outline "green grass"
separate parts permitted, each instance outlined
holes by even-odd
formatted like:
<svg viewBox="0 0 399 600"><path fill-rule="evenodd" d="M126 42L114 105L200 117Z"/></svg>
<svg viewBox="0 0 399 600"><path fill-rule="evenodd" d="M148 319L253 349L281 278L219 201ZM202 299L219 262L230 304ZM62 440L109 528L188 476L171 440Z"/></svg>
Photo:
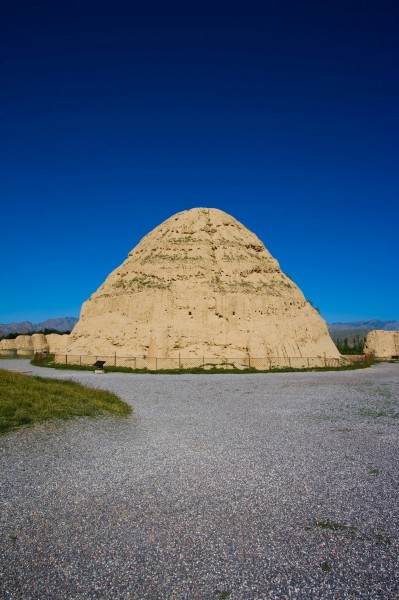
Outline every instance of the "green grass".
<svg viewBox="0 0 399 600"><path fill-rule="evenodd" d="M16 428L51 419L67 419L78 416L95 416L107 413L112 413L118 415L126 415L131 413L131 408L114 394L110 392L91 389L71 381L61 381L24 375L0 369L0 434Z"/></svg>
<svg viewBox="0 0 399 600"><path fill-rule="evenodd" d="M391 540L389 536L384 535L380 533L376 533L375 536L376 540L378 544L387 545L391 545Z"/></svg>
<svg viewBox="0 0 399 600"><path fill-rule="evenodd" d="M378 468L374 467L371 465L369 465L368 468L368 472L373 475L377 475L381 472L380 471Z"/></svg>
<svg viewBox="0 0 399 600"><path fill-rule="evenodd" d="M216 367L212 368L194 367L196 368L166 369L135 369L128 367L118 367L104 365L104 372L119 372L135 374L175 374L202 374L206 375L213 374L245 374L260 373L317 372L344 371L368 368L369 364L356 363L351 365L339 367L333 367L303 368L299 369L287 367L281 368L274 368L266 370L260 370L253 368L246 368L242 369L232 368L220 368ZM93 371L95 366L73 364L55 363L50 355L39 360L34 359L30 361L32 365L40 367L48 367L61 370L70 370Z"/></svg>
<svg viewBox="0 0 399 600"><path fill-rule="evenodd" d="M314 525L320 528L325 529L326 529L334 531L344 531L348 529L349 528L345 525L335 522L331 521L327 519L328 520L320 521L315 521Z"/></svg>
<svg viewBox="0 0 399 600"><path fill-rule="evenodd" d="M379 410L363 409L358 412L362 416L374 418L386 417L390 418L397 419L399 418L399 412L395 412L388 410Z"/></svg>

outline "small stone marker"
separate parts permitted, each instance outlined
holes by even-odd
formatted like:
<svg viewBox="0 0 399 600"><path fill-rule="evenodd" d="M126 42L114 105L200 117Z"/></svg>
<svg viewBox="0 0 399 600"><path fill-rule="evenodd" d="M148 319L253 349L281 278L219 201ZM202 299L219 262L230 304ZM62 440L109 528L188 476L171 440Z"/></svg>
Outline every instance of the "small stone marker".
<svg viewBox="0 0 399 600"><path fill-rule="evenodd" d="M96 374L104 374L105 372L103 368L103 364L104 365L106 361L102 361L98 360L94 363L94 365L96 368L94 372Z"/></svg>

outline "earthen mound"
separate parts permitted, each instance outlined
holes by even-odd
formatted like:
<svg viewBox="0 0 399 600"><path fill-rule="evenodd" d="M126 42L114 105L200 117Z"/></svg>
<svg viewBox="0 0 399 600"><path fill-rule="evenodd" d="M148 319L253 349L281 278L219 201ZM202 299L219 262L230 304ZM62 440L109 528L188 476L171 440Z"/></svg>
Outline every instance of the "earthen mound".
<svg viewBox="0 0 399 600"><path fill-rule="evenodd" d="M271 356L339 358L339 354L329 335L326 324L292 280L282 272L277 261L273 258L259 238L231 216L217 209L197 208L176 214L164 222L143 238L121 265L111 273L100 287L83 305L79 321L69 336L68 354L76 354L161 357L264 357Z"/></svg>
<svg viewBox="0 0 399 600"><path fill-rule="evenodd" d="M367 334L364 350L364 354L371 354L380 359L391 359L399 356L399 331L373 330Z"/></svg>

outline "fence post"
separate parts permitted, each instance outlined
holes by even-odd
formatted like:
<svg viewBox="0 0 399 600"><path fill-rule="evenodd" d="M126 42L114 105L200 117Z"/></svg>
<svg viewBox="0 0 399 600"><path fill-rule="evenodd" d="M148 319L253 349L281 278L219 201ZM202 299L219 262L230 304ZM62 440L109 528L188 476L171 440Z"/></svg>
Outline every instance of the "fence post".
<svg viewBox="0 0 399 600"><path fill-rule="evenodd" d="M155 359L155 370L157 370L157 356Z"/></svg>
<svg viewBox="0 0 399 600"><path fill-rule="evenodd" d="M68 362L68 356L66 353L65 358L65 363L67 366Z"/></svg>
<svg viewBox="0 0 399 600"><path fill-rule="evenodd" d="M181 356L179 352L179 370L181 367Z"/></svg>
<svg viewBox="0 0 399 600"><path fill-rule="evenodd" d="M326 353L324 353L324 366L327 367L327 364Z"/></svg>
<svg viewBox="0 0 399 600"><path fill-rule="evenodd" d="M116 351L114 354L114 367L116 367Z"/></svg>
<svg viewBox="0 0 399 600"><path fill-rule="evenodd" d="M79 363L81 367L81 355L79 355Z"/></svg>
<svg viewBox="0 0 399 600"><path fill-rule="evenodd" d="M248 367L251 368L251 358L252 357L248 356Z"/></svg>
<svg viewBox="0 0 399 600"><path fill-rule="evenodd" d="M290 357L286 357L288 358L288 364L291 369L291 362Z"/></svg>

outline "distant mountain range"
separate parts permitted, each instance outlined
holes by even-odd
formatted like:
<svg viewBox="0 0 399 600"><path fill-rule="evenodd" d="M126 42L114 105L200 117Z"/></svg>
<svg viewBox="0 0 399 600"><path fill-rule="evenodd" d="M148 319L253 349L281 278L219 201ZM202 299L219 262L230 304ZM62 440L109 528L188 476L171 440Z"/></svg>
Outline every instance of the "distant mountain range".
<svg viewBox="0 0 399 600"><path fill-rule="evenodd" d="M357 321L342 323L341 322L328 324L328 328L332 339L336 340L338 339L342 340L346 338L349 340L359 337L360 338L365 338L368 332L376 329L378 330L393 331L399 330L399 321L383 321L375 319L376 320Z"/></svg>
<svg viewBox="0 0 399 600"><path fill-rule="evenodd" d="M333 339L355 338L358 336L361 338L366 336L369 331L376 329L390 331L399 330L399 321L383 321L375 319L376 320L356 321L344 323L340 322L328 324L329 333ZM4 324L0 324L0 336L6 336L12 333L26 334L47 329L54 329L61 332L67 331L71 331L79 319L72 317L61 318L49 319L39 323L33 323L28 321Z"/></svg>
<svg viewBox="0 0 399 600"><path fill-rule="evenodd" d="M39 323L33 323L28 321L4 324L0 324L0 336L6 336L14 333L27 334L48 329L53 329L62 332L71 331L79 319L72 317L49 319Z"/></svg>

